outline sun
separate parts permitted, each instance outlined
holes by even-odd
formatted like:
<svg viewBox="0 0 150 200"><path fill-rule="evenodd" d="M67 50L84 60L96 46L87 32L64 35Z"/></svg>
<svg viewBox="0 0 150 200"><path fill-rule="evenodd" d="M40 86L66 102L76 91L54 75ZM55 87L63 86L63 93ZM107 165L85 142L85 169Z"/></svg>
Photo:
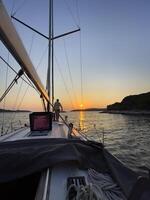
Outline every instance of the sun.
<svg viewBox="0 0 150 200"><path fill-rule="evenodd" d="M83 104L81 102L80 107L81 108L83 108Z"/></svg>

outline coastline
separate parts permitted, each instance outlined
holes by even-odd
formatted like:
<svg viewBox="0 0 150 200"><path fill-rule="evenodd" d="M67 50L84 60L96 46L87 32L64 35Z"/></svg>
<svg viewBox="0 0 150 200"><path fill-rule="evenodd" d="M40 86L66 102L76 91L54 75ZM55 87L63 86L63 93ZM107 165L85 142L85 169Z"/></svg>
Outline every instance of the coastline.
<svg viewBox="0 0 150 200"><path fill-rule="evenodd" d="M83 112L90 111L105 111L107 109L105 108L88 108L86 109L75 109L70 111L70 112L74 112L85 111Z"/></svg>
<svg viewBox="0 0 150 200"><path fill-rule="evenodd" d="M123 111L117 110L106 110L99 113L115 114L131 115L150 115L150 111L143 110L141 111L136 111L132 110L134 111L128 110L121 110Z"/></svg>
<svg viewBox="0 0 150 200"><path fill-rule="evenodd" d="M32 112L28 110L10 110L0 109L0 113L11 112L19 112L17 113L22 112Z"/></svg>

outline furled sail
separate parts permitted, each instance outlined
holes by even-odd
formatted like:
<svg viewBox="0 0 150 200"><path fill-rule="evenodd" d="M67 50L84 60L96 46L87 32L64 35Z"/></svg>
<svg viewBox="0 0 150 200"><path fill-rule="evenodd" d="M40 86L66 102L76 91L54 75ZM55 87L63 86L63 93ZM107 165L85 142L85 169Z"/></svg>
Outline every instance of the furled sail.
<svg viewBox="0 0 150 200"><path fill-rule="evenodd" d="M21 40L21 39L18 34L2 2L2 0L0 0L0 38L6 47L14 57L21 67L26 73L30 79L34 84L44 98L49 102L49 98L47 93L35 69Z"/></svg>

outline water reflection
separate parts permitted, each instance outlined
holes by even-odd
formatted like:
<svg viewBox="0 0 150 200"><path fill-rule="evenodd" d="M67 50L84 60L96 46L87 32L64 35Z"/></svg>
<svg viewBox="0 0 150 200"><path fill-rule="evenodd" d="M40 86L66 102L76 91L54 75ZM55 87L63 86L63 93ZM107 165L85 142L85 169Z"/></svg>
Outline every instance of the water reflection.
<svg viewBox="0 0 150 200"><path fill-rule="evenodd" d="M85 112L81 111L81 112L68 113L69 118L73 122L74 126L80 128L81 132L85 134L92 139L98 141L104 131L105 135L105 144L106 148L116 156L129 167L137 171L144 172L141 169L142 166L150 167L150 129L150 116L134 116L109 114L105 114L97 112Z"/></svg>
<svg viewBox="0 0 150 200"><path fill-rule="evenodd" d="M80 131L84 130L85 126L84 128L85 115L86 114L82 111L80 111L79 118L79 130L82 130Z"/></svg>

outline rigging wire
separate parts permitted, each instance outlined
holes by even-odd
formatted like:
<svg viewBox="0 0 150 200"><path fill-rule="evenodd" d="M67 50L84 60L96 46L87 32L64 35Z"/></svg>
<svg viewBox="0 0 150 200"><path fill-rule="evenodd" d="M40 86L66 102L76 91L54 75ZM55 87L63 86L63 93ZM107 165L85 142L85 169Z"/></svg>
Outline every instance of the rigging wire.
<svg viewBox="0 0 150 200"><path fill-rule="evenodd" d="M20 86L18 92L15 102L14 106L18 108L17 109L19 109L19 107L20 107L27 92L29 87L29 85L35 89L34 85L33 84L29 79L27 75L26 74L24 75L29 82L29 83L24 79L22 77L22 81ZM22 87L23 81L24 80L28 85L19 104L18 105L17 107L17 101ZM14 3L13 1L13 6L12 10L13 14L11 15L15 15L17 12L23 5L25 1L26 0L24 0L20 6L13 12L14 8ZM0 58L7 64L7 68L10 67L16 74L17 72L7 63L9 62L5 62L4 59L3 60L1 56ZM32 39L30 48L29 52L29 56L30 55L33 44L33 36L35 35L32 35ZM37 69L42 60L42 58L41 58L39 63L36 69ZM12 121L12 120L16 117L14 116L16 115L12 116L11 123ZM43 53L42 56L43 58Z"/></svg>
<svg viewBox="0 0 150 200"><path fill-rule="evenodd" d="M57 58L56 57L55 55L55 60L60 74L63 81L66 92L68 94L70 101L72 107L75 108L73 102L69 91L67 87L67 84L66 83L62 72Z"/></svg>
<svg viewBox="0 0 150 200"><path fill-rule="evenodd" d="M33 32L31 40L31 43L29 51L29 55L31 55L31 53L33 45L35 33ZM38 91L31 81L25 73L24 75L34 89L39 93Z"/></svg>
<svg viewBox="0 0 150 200"><path fill-rule="evenodd" d="M25 2L25 0L21 3L23 4L19 4L21 5L15 10L17 11L13 12L15 7L15 0L13 0L12 8L11 11L11 15L14 16L17 12L23 5ZM21 79L22 79L29 85L33 88L38 92L38 90L36 88L25 73L24 74L25 78L29 81L27 82L22 76ZM4 61L2 62L6 62L4 63L15 73L18 74L18 72L17 72L10 66L8 62L7 63L0 55L0 58ZM33 39L34 35L32 35L31 46L30 45L29 56L32 48L33 43Z"/></svg>
<svg viewBox="0 0 150 200"><path fill-rule="evenodd" d="M16 11L14 12L14 16L21 6L18 9L16 9ZM23 1L22 5L23 5L23 3L26 1ZM70 63L67 60L68 64ZM72 14L71 8L70 10ZM20 86L20 88L23 86ZM72 15L72 16L74 16ZM69 96L71 96L69 95ZM77 26L78 26L78 25ZM68 65L69 66L69 65ZM27 77L26 78L27 78ZM23 81L22 81L23 82ZM22 85L22 84L21 85ZM19 89L20 90L20 89ZM68 90L68 89L67 89ZM71 98L70 99L71 99Z"/></svg>
<svg viewBox="0 0 150 200"><path fill-rule="evenodd" d="M69 12L75 24L79 29L80 26L78 24L76 19L72 11L70 6L66 0L64 0L64 1Z"/></svg>
<svg viewBox="0 0 150 200"><path fill-rule="evenodd" d="M19 71L13 80L5 91L0 99L0 103L3 99L8 93L15 83L17 83L17 81L23 74L24 73L23 70L19 70ZM31 42L31 44L32 44L32 43ZM6 63L7 63L7 62L6 61ZM8 68L8 65L7 66ZM22 81L23 81L23 80L22 79Z"/></svg>
<svg viewBox="0 0 150 200"><path fill-rule="evenodd" d="M80 58L80 85L81 95L80 93L81 97L81 103L82 105L84 100L83 97L83 66L82 51L82 46L81 31L79 34L79 40L80 56L79 54ZM77 21L67 1L65 0L64 0L65 4L66 4L67 8L71 15L73 20L74 20L75 23L77 27L80 27L81 23L80 25L80 20L79 9L78 0L76 0L76 9Z"/></svg>
<svg viewBox="0 0 150 200"><path fill-rule="evenodd" d="M17 107L15 108L18 110L19 110L27 93L29 88L29 85L28 85L19 103ZM43 52L43 53L37 66L36 69L37 70L41 63L46 52L48 48L48 45ZM13 120L16 116L16 115L12 117L11 121L10 125L11 124ZM31 52L31 47L30 49L30 54ZM15 112L15 114L16 114L16 113Z"/></svg>
<svg viewBox="0 0 150 200"><path fill-rule="evenodd" d="M23 5L25 1L26 0L24 0L20 6L16 9L12 15L13 17ZM31 44L29 52L29 56L30 55L33 43L33 36L34 36L33 34ZM30 83L32 86L33 84L33 88L34 87L33 83L32 83L26 74L24 74L24 75ZM36 71L43 58L43 54L44 55L43 53L39 63L36 68ZM26 93L27 93L29 87L28 86L23 96L22 102L24 98ZM47 49L47 48L46 47L46 49ZM44 52L45 52L45 51L44 50ZM20 103L20 105L21 105L21 104Z"/></svg>
<svg viewBox="0 0 150 200"><path fill-rule="evenodd" d="M16 106L17 104L17 102L21 89L23 81L22 81L17 94L15 102L13 107L15 107L15 110L19 110L19 106ZM16 116L16 112L15 112L11 114L13 115L12 116L10 120L9 121L9 125L6 131L7 134L9 130L12 126L12 123ZM26 86L29 87L29 86L30 85ZM24 96L23 95L23 97L24 97ZM21 100L22 100L22 99L21 98ZM19 105L20 105L20 104L19 103ZM15 104L16 104L16 105L15 105Z"/></svg>
<svg viewBox="0 0 150 200"><path fill-rule="evenodd" d="M18 110L16 107L18 99L19 99L20 92L22 87L23 81L22 79L20 86L18 90L18 92L16 96L15 102L14 103L13 108L16 108L13 110ZM10 122L8 123L11 125L9 125L6 131L7 134L8 132L8 131L11 126L9 126L12 125L12 122L15 118L16 116L16 112L14 112L14 115L12 112L12 116L10 121L12 121Z"/></svg>
<svg viewBox="0 0 150 200"><path fill-rule="evenodd" d="M79 12L78 0L76 0L76 10L78 22L79 26L81 25L80 17Z"/></svg>
<svg viewBox="0 0 150 200"><path fill-rule="evenodd" d="M17 108L18 109L21 107L22 103L27 92L29 88L29 85L28 85L21 100ZM47 46L43 53L37 66L36 69L37 70L42 61L45 54L45 50L46 52L48 48L48 46Z"/></svg>
<svg viewBox="0 0 150 200"><path fill-rule="evenodd" d="M18 11L22 8L26 0L23 0L19 6L18 5L18 9L17 7L13 13L12 11L12 16L15 16ZM15 5L13 5L12 10L13 11L15 7Z"/></svg>
<svg viewBox="0 0 150 200"><path fill-rule="evenodd" d="M81 81L80 79L81 83L81 103L83 104L84 101L83 96L83 65L82 50L82 42L81 31L79 34L79 41L80 45L79 43L80 47L80 77ZM81 26L81 22L80 18L79 9L78 0L76 0L76 7L77 15L79 26Z"/></svg>
<svg viewBox="0 0 150 200"><path fill-rule="evenodd" d="M17 107L17 102L19 98L18 98L21 91L21 90L23 83L23 79L22 81L19 88L16 98L14 106L16 109L17 110L19 110L20 107L21 105L21 103L19 103L20 106L18 106ZM34 32L32 35L30 48L29 49L29 54L30 56L31 52L33 46ZM16 113L15 111L14 116L13 114L11 120L10 124L12 124L12 122L15 118L16 117ZM25 76L33 87L35 90L35 88L32 83L27 76L26 74ZM23 97L21 100L21 102L22 102L24 98L26 93L25 93L24 92ZM29 85L26 87L29 88ZM26 92L26 90L24 91ZM36 90L37 92L37 89Z"/></svg>
<svg viewBox="0 0 150 200"><path fill-rule="evenodd" d="M18 73L13 80L6 89L5 91L0 98L0 102L4 99L11 89L16 82L17 84L17 82L21 75L22 76L23 75L23 71L21 70L20 69Z"/></svg>
<svg viewBox="0 0 150 200"><path fill-rule="evenodd" d="M81 85L81 102L82 104L84 100L83 99L83 68L82 55L82 50L81 37L81 33L79 33L80 35L80 71Z"/></svg>
<svg viewBox="0 0 150 200"><path fill-rule="evenodd" d="M23 79L22 81L17 94L15 102L13 108L14 106L16 110L20 110L18 109L20 108L24 98L28 90L29 86L33 86L31 87L34 88L39 94L38 90L37 90L29 79L27 75L24 76L28 79L28 82L29 80L30 84L29 83L24 93L22 98L21 99L20 103L19 103L17 107L17 100L20 98L18 98L21 91L21 90L23 83ZM16 117L16 113L15 111L14 115L12 115L11 119L9 125L10 123L10 125L7 130L6 132L8 132L8 131L11 126L12 122L15 118ZM31 53L31 52L33 44L34 34L32 36L31 43L29 51L29 56Z"/></svg>
<svg viewBox="0 0 150 200"><path fill-rule="evenodd" d="M64 38L63 42L64 40L64 46L65 54L67 65L69 75L71 83L73 93L74 93L75 100L76 102L76 106L77 104L77 97L74 86L73 81L73 80L70 68L68 55L67 52L66 43Z"/></svg>
<svg viewBox="0 0 150 200"><path fill-rule="evenodd" d="M12 1L12 2L11 15L13 15L15 7L15 0Z"/></svg>
<svg viewBox="0 0 150 200"><path fill-rule="evenodd" d="M5 59L0 56L0 59L13 71L17 76L18 72L17 71L13 69L13 68ZM26 75L25 73L24 75L28 80L29 81L30 81L30 83L26 81L22 76L21 79L29 85L36 90L37 90L33 85L31 82Z"/></svg>
<svg viewBox="0 0 150 200"><path fill-rule="evenodd" d="M20 92L22 87L23 81L22 79L22 81L19 88L16 98L15 102L13 107L16 107L18 99L19 99Z"/></svg>
<svg viewBox="0 0 150 200"><path fill-rule="evenodd" d="M20 85L17 96L16 97L15 104L14 102L14 107L18 106L17 105L17 102L19 98L18 99L23 83L23 79L28 85L27 89L30 87L28 86L30 86L36 90L38 93L38 91L30 80L26 74L24 74L25 78L29 81L27 82L26 80L21 77L22 79L21 85ZM12 10L11 15L12 15L14 16L23 5L25 1L25 0L20 5L14 12L14 6L15 8L14 0L13 3ZM34 35L32 35L31 45L29 51L29 55L30 55L33 44L33 41ZM16 114L16 112L12 117L11 122L12 124L12 120L15 118ZM22 103L24 96L25 98L25 95L27 91L28 90L26 90L24 94L22 99L21 100ZM16 72L13 68L12 69L8 63L7 62L7 66L9 66L16 74ZM8 127L7 132L9 128L10 127ZM19 107L19 106L17 107L18 109ZM21 105L21 103L20 104L18 105Z"/></svg>
<svg viewBox="0 0 150 200"><path fill-rule="evenodd" d="M5 116L4 111L3 114L2 124L1 131L1 135L3 135L4 130L4 126ZM5 91L7 87L8 75L8 67L7 65L6 71L6 75L5 86ZM5 109L6 99L6 97L4 97L3 108L4 109ZM9 61L9 51L8 54L7 60Z"/></svg>

